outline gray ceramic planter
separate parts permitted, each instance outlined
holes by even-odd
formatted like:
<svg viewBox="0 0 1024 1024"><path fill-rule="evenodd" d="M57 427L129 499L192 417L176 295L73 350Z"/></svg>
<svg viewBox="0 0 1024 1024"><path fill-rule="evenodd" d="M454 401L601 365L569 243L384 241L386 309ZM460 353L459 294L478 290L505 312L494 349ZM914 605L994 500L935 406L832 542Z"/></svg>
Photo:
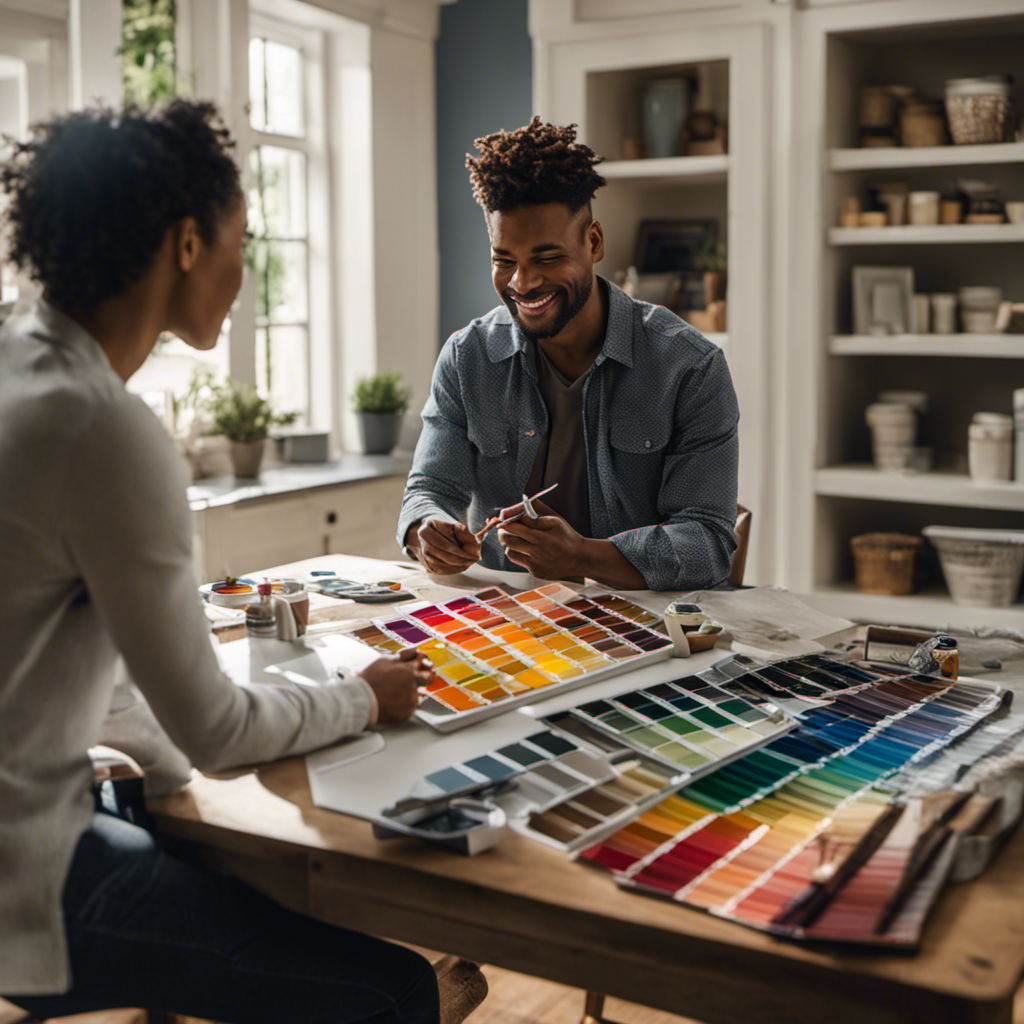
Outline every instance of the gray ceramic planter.
<svg viewBox="0 0 1024 1024"><path fill-rule="evenodd" d="M265 446L265 440L250 442L231 442L230 448L231 458L235 476L239 478L256 478L259 474Z"/></svg>
<svg viewBox="0 0 1024 1024"><path fill-rule="evenodd" d="M358 412L358 417L365 454L388 454L395 446L399 436L402 420L402 413L376 413Z"/></svg>

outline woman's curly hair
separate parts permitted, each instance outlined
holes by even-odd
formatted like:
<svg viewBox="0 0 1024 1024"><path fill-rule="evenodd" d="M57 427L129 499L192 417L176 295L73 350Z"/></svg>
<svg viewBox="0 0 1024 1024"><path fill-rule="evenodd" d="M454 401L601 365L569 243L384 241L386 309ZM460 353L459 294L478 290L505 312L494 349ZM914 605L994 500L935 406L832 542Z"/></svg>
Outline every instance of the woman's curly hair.
<svg viewBox="0 0 1024 1024"><path fill-rule="evenodd" d="M475 145L480 155L478 159L468 153L466 159L475 198L486 212L507 211L522 205L538 205L554 202L564 203L573 214L588 204L605 181L593 168L604 159L587 146L576 143L576 125L559 126L543 122L535 115L529 124L513 131L503 130L475 140Z"/></svg>
<svg viewBox="0 0 1024 1024"><path fill-rule="evenodd" d="M9 258L43 285L51 302L67 312L90 313L104 300L118 295L143 276L151 264L169 228L191 215L204 242L212 245L221 222L242 199L239 171L229 152L233 143L213 103L178 100L149 114L130 107L122 111L99 107L73 112L33 126L28 141L7 140L14 152L0 168L0 187L11 199L6 217L10 232Z"/></svg>

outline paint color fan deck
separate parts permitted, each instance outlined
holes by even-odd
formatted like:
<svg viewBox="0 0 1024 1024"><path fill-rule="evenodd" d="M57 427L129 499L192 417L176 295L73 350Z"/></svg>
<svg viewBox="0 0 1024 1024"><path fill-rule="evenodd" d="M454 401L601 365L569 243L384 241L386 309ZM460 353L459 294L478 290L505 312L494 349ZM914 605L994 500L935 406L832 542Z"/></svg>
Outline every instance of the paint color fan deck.
<svg viewBox="0 0 1024 1024"><path fill-rule="evenodd" d="M579 594L558 583L513 596L495 587L437 604L408 606L391 616L354 629L350 635L369 646L390 653L412 645L432 659L436 672L416 717L444 733L511 709L669 657L673 649L658 617L615 593Z"/></svg>
<svg viewBox="0 0 1024 1024"><path fill-rule="evenodd" d="M415 794L422 797L470 795L486 796L503 809L514 829L567 853L589 845L636 817L682 781L679 771L642 756L623 744L594 745L550 730L533 733L520 740L427 775L415 786ZM511 782L509 791L490 796L486 790Z"/></svg>
<svg viewBox="0 0 1024 1024"><path fill-rule="evenodd" d="M920 800L905 798L886 781L898 777L903 784L1006 703L1006 693L997 688L969 681L957 683L865 663L843 665L870 678L853 693L837 683L833 699L802 712L798 729L687 785L581 855L590 862L613 872L620 886L663 897L751 926L789 937L913 948L952 862L955 845L949 836L933 843L928 859L919 857L924 829ZM764 691L759 681L743 679L751 669L777 687L790 685L780 673L772 676L750 659L734 658L708 671L722 675L722 688L735 692ZM769 666L796 679L820 669L815 657ZM972 744L965 742L964 756L970 760Z"/></svg>

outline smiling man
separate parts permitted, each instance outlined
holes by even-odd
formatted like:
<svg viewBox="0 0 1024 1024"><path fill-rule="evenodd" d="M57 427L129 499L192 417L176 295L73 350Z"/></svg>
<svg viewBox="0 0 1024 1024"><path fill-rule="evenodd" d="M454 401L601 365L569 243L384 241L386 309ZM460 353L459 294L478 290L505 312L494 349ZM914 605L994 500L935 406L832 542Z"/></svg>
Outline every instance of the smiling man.
<svg viewBox="0 0 1024 1024"><path fill-rule="evenodd" d="M458 573L478 561L494 569L526 569L543 579L590 577L616 588L683 589L716 585L728 576L735 537L738 407L722 351L664 307L636 301L595 273L604 252L603 230L592 214L591 201L604 180L594 169L601 158L575 140L575 126L554 126L535 117L528 126L477 139L478 158L466 157L475 197L484 210L491 247L492 281L502 304L449 338L437 362L400 517L398 536L407 552L436 574ZM538 516L507 523L478 541L474 532L500 510L503 520L520 511L519 498L557 483Z"/></svg>

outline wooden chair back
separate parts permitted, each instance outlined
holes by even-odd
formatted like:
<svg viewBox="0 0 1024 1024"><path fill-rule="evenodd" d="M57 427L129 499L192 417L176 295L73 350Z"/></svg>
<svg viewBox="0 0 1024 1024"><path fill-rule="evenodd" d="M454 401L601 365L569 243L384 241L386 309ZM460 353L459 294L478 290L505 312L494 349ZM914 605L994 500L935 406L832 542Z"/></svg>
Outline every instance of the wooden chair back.
<svg viewBox="0 0 1024 1024"><path fill-rule="evenodd" d="M751 511L742 505L738 503L736 521L734 527L734 531L737 541L737 546L732 556L730 575L728 579L730 584L737 587L742 585L744 576L747 556L752 515Z"/></svg>

